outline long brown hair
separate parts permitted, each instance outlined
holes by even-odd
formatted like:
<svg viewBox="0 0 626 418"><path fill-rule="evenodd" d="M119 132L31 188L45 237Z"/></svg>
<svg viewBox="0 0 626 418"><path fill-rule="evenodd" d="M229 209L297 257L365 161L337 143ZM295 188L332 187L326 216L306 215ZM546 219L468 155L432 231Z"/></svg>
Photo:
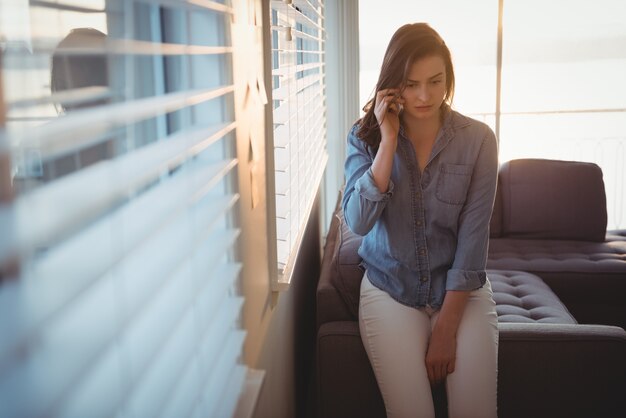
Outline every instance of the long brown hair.
<svg viewBox="0 0 626 418"><path fill-rule="evenodd" d="M443 106L450 106L454 95L455 78L450 51L439 34L426 23L405 24L395 32L390 41L384 57L374 95L366 104L363 109L367 113L359 122L359 126L356 133L358 137L372 147L378 147L381 139L380 129L374 111L375 96L378 91L389 88L403 88L413 63L422 58L429 56L439 56L444 60L446 75L446 93Z"/></svg>

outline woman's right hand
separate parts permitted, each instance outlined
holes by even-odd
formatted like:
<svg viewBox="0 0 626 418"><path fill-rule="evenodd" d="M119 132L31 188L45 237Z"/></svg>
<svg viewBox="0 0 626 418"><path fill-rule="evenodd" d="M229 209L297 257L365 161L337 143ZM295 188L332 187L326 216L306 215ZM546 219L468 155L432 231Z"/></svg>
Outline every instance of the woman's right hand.
<svg viewBox="0 0 626 418"><path fill-rule="evenodd" d="M374 112L381 131L381 140L396 140L399 130L400 123L399 120L399 116L404 100L400 95L400 89L384 89L377 92L376 97Z"/></svg>

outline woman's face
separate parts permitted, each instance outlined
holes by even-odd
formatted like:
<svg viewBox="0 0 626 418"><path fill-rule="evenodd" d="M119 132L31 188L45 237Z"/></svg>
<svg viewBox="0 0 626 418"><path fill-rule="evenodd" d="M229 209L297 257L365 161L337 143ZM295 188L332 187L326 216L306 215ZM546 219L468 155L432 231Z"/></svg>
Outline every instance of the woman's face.
<svg viewBox="0 0 626 418"><path fill-rule="evenodd" d="M403 107L404 117L406 117L422 120L428 119L439 116L439 109L444 100L446 92L446 70L444 60L439 56L434 55L422 58L413 63L409 72L405 87L401 94L405 101Z"/></svg>

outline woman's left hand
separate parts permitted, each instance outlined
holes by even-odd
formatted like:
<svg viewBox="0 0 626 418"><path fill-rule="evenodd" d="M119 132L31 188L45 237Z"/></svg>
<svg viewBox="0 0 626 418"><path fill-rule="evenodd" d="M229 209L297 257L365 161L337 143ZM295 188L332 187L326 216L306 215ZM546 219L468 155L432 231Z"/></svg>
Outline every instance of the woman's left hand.
<svg viewBox="0 0 626 418"><path fill-rule="evenodd" d="M455 369L456 349L457 342L455 334L449 335L444 332L440 331L435 327L430 338L425 362L429 380L432 386L444 381L448 374L452 373Z"/></svg>

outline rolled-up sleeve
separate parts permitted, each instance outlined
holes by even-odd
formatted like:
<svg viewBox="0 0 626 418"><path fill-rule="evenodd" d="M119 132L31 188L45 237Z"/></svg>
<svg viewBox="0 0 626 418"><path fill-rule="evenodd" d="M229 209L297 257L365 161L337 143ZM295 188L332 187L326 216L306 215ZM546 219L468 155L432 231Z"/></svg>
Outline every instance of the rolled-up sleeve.
<svg viewBox="0 0 626 418"><path fill-rule="evenodd" d="M347 155L345 166L346 185L343 197L342 206L346 223L353 232L359 235L364 235L369 232L382 212L393 193L394 183L390 180L387 192L381 193L375 183L371 169L373 158L367 150L367 145L356 136L356 124L348 134Z"/></svg>
<svg viewBox="0 0 626 418"><path fill-rule="evenodd" d="M496 190L498 165L497 150L497 142L493 131L489 130L482 142L478 157L473 171L466 201L460 215L456 251L452 267L447 273L446 290L472 291L481 287L486 283L486 268L489 240L489 224L493 208Z"/></svg>

